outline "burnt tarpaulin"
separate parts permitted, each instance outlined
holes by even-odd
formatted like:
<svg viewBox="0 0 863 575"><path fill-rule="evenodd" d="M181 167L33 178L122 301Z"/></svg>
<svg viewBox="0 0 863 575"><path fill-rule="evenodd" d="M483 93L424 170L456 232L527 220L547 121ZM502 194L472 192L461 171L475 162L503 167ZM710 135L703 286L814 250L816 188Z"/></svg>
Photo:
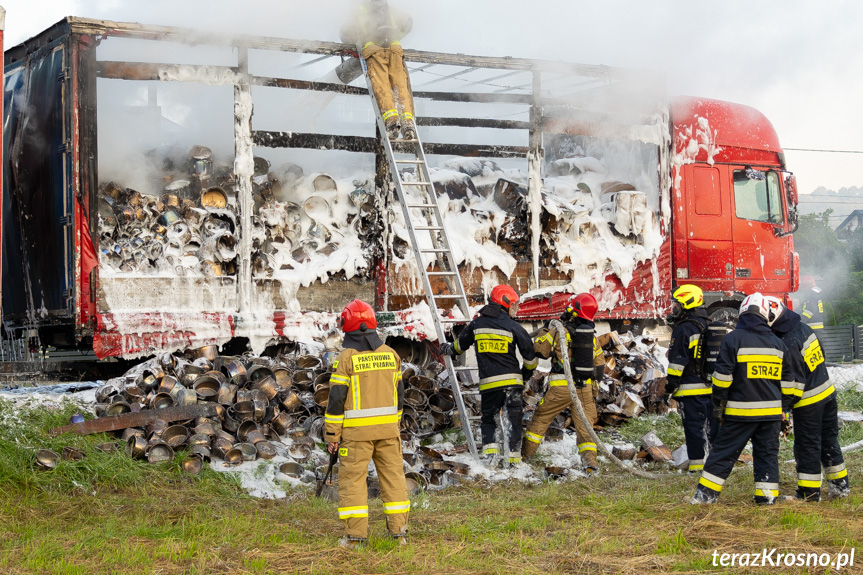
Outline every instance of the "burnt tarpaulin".
<svg viewBox="0 0 863 575"><path fill-rule="evenodd" d="M32 319L46 317L55 311L66 313L70 271L68 231L70 227L69 191L71 183L67 177L64 145L67 136L64 100L65 70L65 52L61 44L37 50L26 59L9 66L4 96L5 114L4 122L3 253L3 278L19 280L3 282L3 311L6 318L28 316Z"/></svg>

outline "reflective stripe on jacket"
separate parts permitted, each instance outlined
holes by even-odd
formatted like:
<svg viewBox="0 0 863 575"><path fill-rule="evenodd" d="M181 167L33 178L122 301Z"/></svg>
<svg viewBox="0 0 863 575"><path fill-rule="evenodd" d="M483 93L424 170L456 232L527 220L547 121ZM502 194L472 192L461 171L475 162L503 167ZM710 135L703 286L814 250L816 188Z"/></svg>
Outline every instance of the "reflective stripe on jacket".
<svg viewBox="0 0 863 575"><path fill-rule="evenodd" d="M702 379L698 372L699 353L702 349L701 340L703 331L707 328L708 322L706 311L700 308L696 308L688 312L687 316L674 327L669 345L668 362L668 381L677 388L673 394L675 398L712 394L710 384Z"/></svg>
<svg viewBox="0 0 863 575"><path fill-rule="evenodd" d="M328 442L336 442L345 439L360 441L385 439L398 436L403 398L403 386L401 376L401 361L397 353L388 346L382 345L373 351L360 352L354 349L346 349L339 355L336 372L331 375L329 399L325 415L325 437Z"/></svg>
<svg viewBox="0 0 863 575"><path fill-rule="evenodd" d="M535 369L538 364L530 337L522 326L508 315L507 311L497 304L488 304L481 309L478 317L470 322L453 344L455 352L462 355L472 344L476 347L477 361L481 391L502 387L524 385L516 349L521 353L525 368Z"/></svg>
<svg viewBox="0 0 863 575"><path fill-rule="evenodd" d="M818 403L829 398L835 393L835 389L830 382L823 351L818 338L812 327L803 322L801 316L791 310L784 310L779 319L775 322L773 329L781 338L788 348L797 377L796 386L796 392L797 400L793 408L798 408Z"/></svg>
<svg viewBox="0 0 863 575"><path fill-rule="evenodd" d="M726 419L759 420L781 420L783 411L788 410L796 399L795 375L786 346L779 337L772 333L763 318L756 314L746 313L741 315L737 328L724 337L712 379L713 387L712 393L715 406L724 406L724 415Z"/></svg>

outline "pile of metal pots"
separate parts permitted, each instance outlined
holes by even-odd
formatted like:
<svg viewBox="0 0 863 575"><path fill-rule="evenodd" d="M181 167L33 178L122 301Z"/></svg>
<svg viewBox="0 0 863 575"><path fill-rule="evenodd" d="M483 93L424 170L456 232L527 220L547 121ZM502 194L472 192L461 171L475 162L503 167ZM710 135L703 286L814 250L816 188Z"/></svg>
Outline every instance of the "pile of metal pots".
<svg viewBox="0 0 863 575"><path fill-rule="evenodd" d="M190 456L186 461L189 471L196 472L203 463L218 459L229 465L281 455L301 464L315 464L316 445L324 442L324 415L329 395L329 380L338 351L325 350L314 353L300 344L294 351L273 358L248 355L220 357L215 346L208 346L179 355L163 354L135 366L122 377L111 380L96 392L96 414L101 417L203 403L212 404L214 416L170 423L155 416L145 427L125 429L119 433L128 455L155 463L171 460L177 450L187 450ZM433 361L425 345L402 338L391 338L387 341L405 358L416 362L403 362L405 400L401 427L406 446L417 446L420 438L442 431L452 426L455 403L446 381L446 372L442 365Z"/></svg>
<svg viewBox="0 0 863 575"><path fill-rule="evenodd" d="M104 268L118 272L148 275L161 274L181 276L231 276L237 273L239 240L238 217L240 210L236 177L230 164L214 165L212 151L204 146L194 146L185 158L165 160L160 194L144 194L114 182L102 183L98 198L100 262ZM341 191L333 178L326 174L317 174L310 182L314 194L296 192L304 179L303 168L288 163L272 171L269 160L255 156L252 183L252 272L257 277L271 277L279 271L309 262L314 254L329 255L343 245L358 245L370 250L378 238L381 219L376 208L371 182L353 181L354 191Z"/></svg>
<svg viewBox="0 0 863 575"><path fill-rule="evenodd" d="M334 179L326 174L318 174L310 181L314 192L300 201L300 194L294 193L302 178L302 169L290 164L279 169L280 178L274 181L283 181L280 188L262 187L260 196L256 196L253 242L252 270L255 277L271 277L281 270L292 269L295 265L308 263L316 253L327 257L344 245L356 245L367 249L379 235L375 233L378 219L373 195L365 190L371 190L369 182L353 181L354 190L343 195Z"/></svg>
<svg viewBox="0 0 863 575"><path fill-rule="evenodd" d="M133 272L148 275L164 273L181 276L213 276L232 275L236 273L238 240L236 194L236 180L230 168L225 165L214 169L210 148L195 145L190 152L188 162L168 163L165 167L178 168L163 175L163 192L159 195L144 194L111 181L100 186L98 207L101 265L120 272Z"/></svg>
<svg viewBox="0 0 863 575"><path fill-rule="evenodd" d="M231 466L258 459L271 459L279 453L300 462L308 459L317 442L323 442L323 415L328 399L330 367L337 354L334 350L314 355L295 353L274 358L246 356L218 356L214 345L180 356L166 354L148 360L97 390L97 415L106 416L208 402L214 406L214 416L172 423L155 418L144 428L123 429L121 436L128 455L155 463L172 459L176 450L185 449L202 463L217 458ZM191 471L200 464L193 462Z"/></svg>

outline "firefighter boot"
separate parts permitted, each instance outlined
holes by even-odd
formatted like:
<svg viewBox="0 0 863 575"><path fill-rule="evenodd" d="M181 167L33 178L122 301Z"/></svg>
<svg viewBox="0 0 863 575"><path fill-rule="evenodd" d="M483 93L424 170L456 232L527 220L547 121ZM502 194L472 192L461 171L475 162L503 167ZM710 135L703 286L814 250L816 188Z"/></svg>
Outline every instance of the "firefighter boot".
<svg viewBox="0 0 863 575"><path fill-rule="evenodd" d="M340 547L352 550L357 550L362 549L365 545L368 539L364 538L345 536L339 540L339 545Z"/></svg>
<svg viewBox="0 0 863 575"><path fill-rule="evenodd" d="M402 135L404 139L409 140L417 140L416 126L412 117L406 117L403 123L402 128Z"/></svg>
<svg viewBox="0 0 863 575"><path fill-rule="evenodd" d="M597 456L595 451L590 450L586 450L581 453L582 462L586 471L590 474L592 474L598 470Z"/></svg>
<svg viewBox="0 0 863 575"><path fill-rule="evenodd" d="M405 532L401 533L388 533L388 536L394 540L398 546L404 546L408 545L408 534L406 530Z"/></svg>
<svg viewBox="0 0 863 575"><path fill-rule="evenodd" d="M842 498L850 496L850 484L847 476L840 478L827 481L828 487L828 493L831 498Z"/></svg>
<svg viewBox="0 0 863 575"><path fill-rule="evenodd" d="M701 504L711 504L716 502L719 494L718 492L699 484L694 495L689 502L694 505Z"/></svg>
<svg viewBox="0 0 863 575"><path fill-rule="evenodd" d="M526 459L533 457L536 453L540 445L540 443L532 439L529 431L522 443L522 450L521 448L522 457Z"/></svg>
<svg viewBox="0 0 863 575"><path fill-rule="evenodd" d="M390 140L398 140L401 129L397 115L396 117L387 118L385 121L385 125L387 136Z"/></svg>
<svg viewBox="0 0 863 575"><path fill-rule="evenodd" d="M500 452L500 445L497 443L490 443L482 446L481 458L486 464L490 466L496 461L499 456Z"/></svg>

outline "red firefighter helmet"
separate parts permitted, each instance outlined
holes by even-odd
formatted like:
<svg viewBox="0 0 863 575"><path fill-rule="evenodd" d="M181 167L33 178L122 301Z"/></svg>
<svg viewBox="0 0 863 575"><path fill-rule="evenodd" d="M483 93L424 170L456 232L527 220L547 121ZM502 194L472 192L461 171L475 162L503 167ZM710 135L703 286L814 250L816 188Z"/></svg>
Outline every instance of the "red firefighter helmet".
<svg viewBox="0 0 863 575"><path fill-rule="evenodd" d="M816 282L813 276L809 275L802 275L799 279L799 290L813 289L817 286Z"/></svg>
<svg viewBox="0 0 863 575"><path fill-rule="evenodd" d="M566 311L574 316L582 318L592 322L598 309L598 303L595 297L589 293L581 293L570 298Z"/></svg>
<svg viewBox="0 0 863 575"><path fill-rule="evenodd" d="M492 290L489 298L491 303L495 303L500 304L504 309L509 309L512 304L518 302L520 297L519 293L513 288L507 285L497 285Z"/></svg>
<svg viewBox="0 0 863 575"><path fill-rule="evenodd" d="M375 312L371 306L362 300L356 299L348 304L343 310L340 317L340 325L343 332L350 332L360 330L373 330L377 328L377 324Z"/></svg>

